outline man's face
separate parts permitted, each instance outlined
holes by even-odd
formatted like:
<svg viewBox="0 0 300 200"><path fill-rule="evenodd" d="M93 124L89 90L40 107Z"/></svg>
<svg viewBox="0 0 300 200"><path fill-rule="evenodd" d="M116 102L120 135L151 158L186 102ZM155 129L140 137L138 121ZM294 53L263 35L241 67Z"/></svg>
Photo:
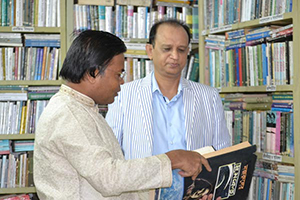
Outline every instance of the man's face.
<svg viewBox="0 0 300 200"><path fill-rule="evenodd" d="M147 47L147 51L149 58L153 60L156 75L164 77L179 77L183 68L185 67L187 60L187 56L189 51L188 36L186 32L182 27L178 26L174 26L166 24L163 24L158 27L154 47L149 43Z"/></svg>
<svg viewBox="0 0 300 200"><path fill-rule="evenodd" d="M114 57L109 64L105 70L103 74L96 76L95 84L93 84L93 92L94 90L93 97L92 97L97 104L108 104L113 103L114 99L114 97L118 95L117 93L120 91L120 84L124 84L124 80L120 77L120 75L124 70L124 56L123 54L119 54Z"/></svg>

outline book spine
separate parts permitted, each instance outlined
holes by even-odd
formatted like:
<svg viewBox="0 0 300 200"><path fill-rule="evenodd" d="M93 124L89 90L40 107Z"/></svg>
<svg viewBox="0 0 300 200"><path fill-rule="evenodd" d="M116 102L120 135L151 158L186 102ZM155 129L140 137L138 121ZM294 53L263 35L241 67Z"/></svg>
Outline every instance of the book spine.
<svg viewBox="0 0 300 200"><path fill-rule="evenodd" d="M106 6L105 9L105 28L106 26L105 30L108 32L113 33L113 24L112 20L113 18L113 14L112 7L110 6Z"/></svg>
<svg viewBox="0 0 300 200"><path fill-rule="evenodd" d="M28 47L46 47L44 46L51 47L60 47L60 41L58 40L47 40L31 39L33 40L29 39L26 39L25 42L25 46Z"/></svg>
<svg viewBox="0 0 300 200"><path fill-rule="evenodd" d="M266 31L264 32L257 33L251 34L247 34L246 37L246 41L250 41L263 38L268 37L270 37L270 31Z"/></svg>
<svg viewBox="0 0 300 200"><path fill-rule="evenodd" d="M26 120L25 122L27 110L26 102L23 102L22 107L21 121L20 126L20 132L18 133L23 134L25 134L25 126Z"/></svg>
<svg viewBox="0 0 300 200"><path fill-rule="evenodd" d="M276 115L276 132L275 136L276 140L275 141L275 151L274 153L278 155L280 154L280 150L281 136L281 112L278 112L277 110Z"/></svg>

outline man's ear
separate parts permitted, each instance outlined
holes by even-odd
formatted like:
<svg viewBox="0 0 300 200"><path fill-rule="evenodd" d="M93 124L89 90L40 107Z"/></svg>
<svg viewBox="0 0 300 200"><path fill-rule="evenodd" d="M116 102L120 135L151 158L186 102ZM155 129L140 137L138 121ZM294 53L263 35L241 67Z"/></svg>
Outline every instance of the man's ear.
<svg viewBox="0 0 300 200"><path fill-rule="evenodd" d="M152 57L153 45L151 44L146 44L146 51L148 56L151 61L153 57L153 55Z"/></svg>
<svg viewBox="0 0 300 200"><path fill-rule="evenodd" d="M85 78L88 82L93 83L97 82L96 81L96 77L97 79L96 74L98 76L100 75L98 75L99 71L97 68L94 72L94 76L91 75L90 72L87 72L85 76Z"/></svg>

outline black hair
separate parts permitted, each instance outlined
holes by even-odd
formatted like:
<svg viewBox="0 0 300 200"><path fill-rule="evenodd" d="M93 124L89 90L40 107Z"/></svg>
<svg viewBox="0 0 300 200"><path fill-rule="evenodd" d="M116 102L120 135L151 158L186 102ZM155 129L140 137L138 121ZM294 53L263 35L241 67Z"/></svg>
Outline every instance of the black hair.
<svg viewBox="0 0 300 200"><path fill-rule="evenodd" d="M178 27L182 27L186 32L188 36L188 43L190 43L191 37L190 28L182 21L181 21L174 19L164 19L166 20L161 20L155 23L151 28L149 36L149 44L152 44L153 48L155 45L155 39L157 32L158 27L161 25L165 24Z"/></svg>
<svg viewBox="0 0 300 200"><path fill-rule="evenodd" d="M114 35L108 32L100 31L87 30L78 35L74 40L70 47L68 51L61 70L60 75L63 79L67 80L73 83L79 83L82 79L87 73L93 77L96 77L95 70L99 70L99 74L103 74L110 61L114 58L113 57L122 53L126 52L126 47L124 43L121 39Z"/></svg>

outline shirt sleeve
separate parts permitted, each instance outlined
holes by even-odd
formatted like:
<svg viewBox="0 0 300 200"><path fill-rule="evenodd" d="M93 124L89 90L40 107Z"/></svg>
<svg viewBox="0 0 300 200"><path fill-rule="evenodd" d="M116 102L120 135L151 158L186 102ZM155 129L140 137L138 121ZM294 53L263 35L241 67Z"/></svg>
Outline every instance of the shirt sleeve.
<svg viewBox="0 0 300 200"><path fill-rule="evenodd" d="M118 141L121 146L123 145L122 140L123 142L123 117L122 108L121 97L120 99L118 95L115 99L114 103L108 105L108 111L105 118L107 122L112 129Z"/></svg>

